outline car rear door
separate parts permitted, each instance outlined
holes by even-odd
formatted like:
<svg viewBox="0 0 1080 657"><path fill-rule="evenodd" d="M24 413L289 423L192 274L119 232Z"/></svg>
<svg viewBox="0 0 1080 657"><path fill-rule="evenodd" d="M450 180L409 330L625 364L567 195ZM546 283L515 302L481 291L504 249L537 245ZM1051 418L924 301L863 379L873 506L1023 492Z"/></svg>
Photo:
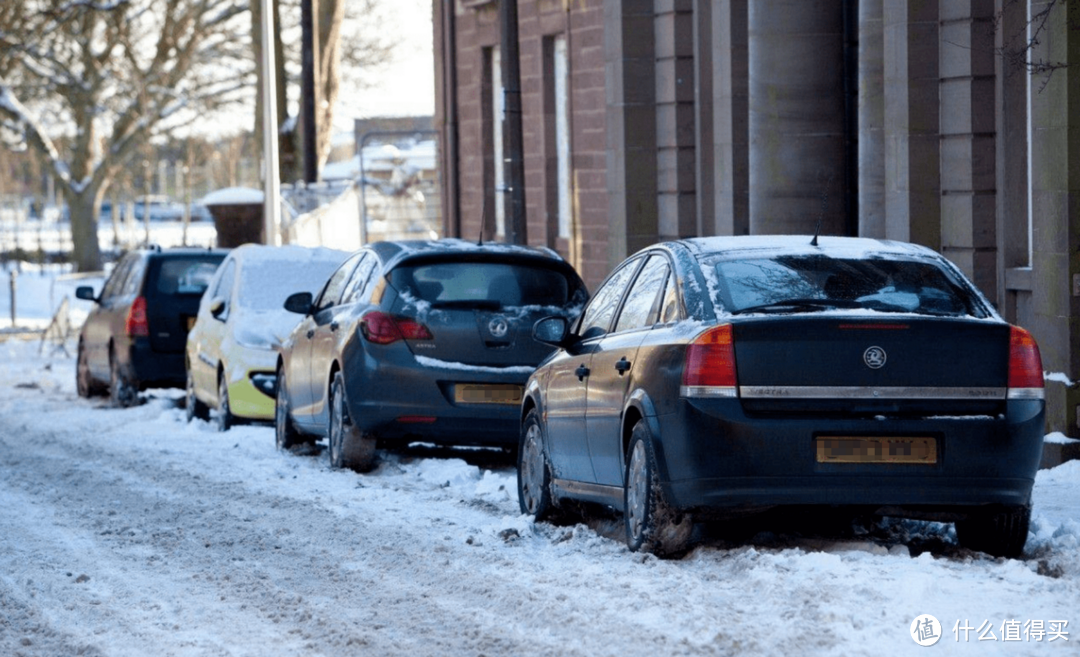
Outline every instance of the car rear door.
<svg viewBox="0 0 1080 657"><path fill-rule="evenodd" d="M648 330L657 320L662 289L670 270L666 257L656 254L649 257L631 284L616 318L612 331L601 339L592 354L591 373L588 380L586 411L586 437L596 483L613 486L623 486L623 462L621 428L627 393L640 370L636 367L638 349Z"/></svg>
<svg viewBox="0 0 1080 657"><path fill-rule="evenodd" d="M299 338L307 341L307 391L308 421L314 426L325 426L328 419L329 372L333 361L336 356L336 333L340 327L336 317L339 303L350 276L357 264L367 252L360 252L349 258L331 276L316 302L310 317L311 321L309 327Z"/></svg>
<svg viewBox="0 0 1080 657"><path fill-rule="evenodd" d="M100 380L108 380L109 374L108 349L112 338L114 325L119 324L120 330L124 329L122 322L114 322L114 315L121 311L118 308L125 283L135 262L139 259L139 255L134 253L126 256L118 263L104 285L98 299L97 306L88 316L84 330L84 347L90 369L94 377Z"/></svg>

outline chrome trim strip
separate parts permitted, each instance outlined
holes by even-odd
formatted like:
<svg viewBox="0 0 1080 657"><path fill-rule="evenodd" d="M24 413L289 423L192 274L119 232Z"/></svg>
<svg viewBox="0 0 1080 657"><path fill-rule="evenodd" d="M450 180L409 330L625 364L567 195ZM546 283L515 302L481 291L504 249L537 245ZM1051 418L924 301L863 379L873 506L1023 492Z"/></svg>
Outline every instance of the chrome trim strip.
<svg viewBox="0 0 1080 657"><path fill-rule="evenodd" d="M733 398L737 397L737 388L733 386L686 386L684 385L680 387L680 397L687 397L724 398Z"/></svg>
<svg viewBox="0 0 1080 657"><path fill-rule="evenodd" d="M985 387L925 387L887 386L877 387L855 386L739 386L739 396L748 399L874 399L943 400L1005 400L1007 388Z"/></svg>
<svg viewBox="0 0 1080 657"><path fill-rule="evenodd" d="M1008 399L1031 400L1045 400L1045 390L1042 388L1012 388L1008 390L1007 397Z"/></svg>

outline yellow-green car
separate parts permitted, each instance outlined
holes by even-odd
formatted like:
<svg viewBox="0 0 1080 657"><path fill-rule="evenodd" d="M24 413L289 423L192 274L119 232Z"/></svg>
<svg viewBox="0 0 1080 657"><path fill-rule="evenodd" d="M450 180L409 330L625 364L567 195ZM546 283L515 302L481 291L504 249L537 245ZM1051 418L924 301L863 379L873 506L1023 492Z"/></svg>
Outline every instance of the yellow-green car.
<svg viewBox="0 0 1080 657"><path fill-rule="evenodd" d="M318 292L329 276L349 254L331 249L294 246L277 247L249 244L234 249L222 263L203 296L186 344L186 409L188 421L196 418L207 420L212 414L220 431L225 431L238 420L273 421L275 408L277 347L301 318L283 309L284 299L296 292Z"/></svg>

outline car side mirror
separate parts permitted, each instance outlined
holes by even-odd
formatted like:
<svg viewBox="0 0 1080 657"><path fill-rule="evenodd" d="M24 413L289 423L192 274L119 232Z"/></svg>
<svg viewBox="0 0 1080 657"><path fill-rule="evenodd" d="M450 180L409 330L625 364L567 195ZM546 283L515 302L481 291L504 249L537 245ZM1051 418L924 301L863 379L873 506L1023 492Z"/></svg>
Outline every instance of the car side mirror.
<svg viewBox="0 0 1080 657"><path fill-rule="evenodd" d="M226 309L226 301L220 297L215 297L210 301L209 310L212 317L219 320L224 321L223 315L224 316Z"/></svg>
<svg viewBox="0 0 1080 657"><path fill-rule="evenodd" d="M95 294L93 286L80 286L76 288L75 293L76 298L89 301L98 302L99 300Z"/></svg>
<svg viewBox="0 0 1080 657"><path fill-rule="evenodd" d="M569 322L565 317L557 316L549 316L539 320L534 324L532 334L534 339L542 343L558 347L564 347L570 342Z"/></svg>
<svg viewBox="0 0 1080 657"><path fill-rule="evenodd" d="M291 295L284 301L284 308L290 312L306 315L310 313L314 296L309 292L299 292Z"/></svg>

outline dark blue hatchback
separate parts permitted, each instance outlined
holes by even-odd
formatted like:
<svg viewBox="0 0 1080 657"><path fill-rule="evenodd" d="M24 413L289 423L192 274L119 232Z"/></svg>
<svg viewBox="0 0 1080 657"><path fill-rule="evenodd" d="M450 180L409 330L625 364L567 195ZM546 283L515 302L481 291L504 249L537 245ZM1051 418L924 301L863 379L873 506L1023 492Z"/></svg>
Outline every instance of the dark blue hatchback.
<svg viewBox="0 0 1080 657"><path fill-rule="evenodd" d="M1019 556L1027 539L1032 488L1044 434L1043 380L1039 350L1026 330L1008 325L953 265L931 250L904 243L858 239L773 236L693 239L656 245L629 258L611 274L575 323L556 317L539 321L534 330L537 338L560 348L529 380L523 405L518 475L521 510L540 519L556 514L568 499L606 504L624 512L629 547L661 554L679 554L687 547L694 521L780 506L819 505L854 507L873 514L955 521L960 544L996 555Z"/></svg>

